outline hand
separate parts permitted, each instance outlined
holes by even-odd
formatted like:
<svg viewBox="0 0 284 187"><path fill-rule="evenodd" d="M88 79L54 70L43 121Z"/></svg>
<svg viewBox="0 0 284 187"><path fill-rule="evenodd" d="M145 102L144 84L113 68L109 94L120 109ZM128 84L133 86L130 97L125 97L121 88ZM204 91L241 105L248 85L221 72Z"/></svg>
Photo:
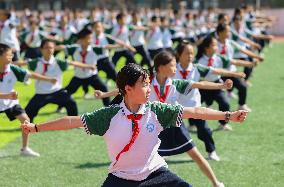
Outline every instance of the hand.
<svg viewBox="0 0 284 187"><path fill-rule="evenodd" d="M129 45L124 46L129 49L131 52L136 53L136 50L133 46Z"/></svg>
<svg viewBox="0 0 284 187"><path fill-rule="evenodd" d="M95 90L94 95L96 98L97 99L103 99L104 97L103 96L104 94L105 93L99 90Z"/></svg>
<svg viewBox="0 0 284 187"><path fill-rule="evenodd" d="M22 129L25 134L34 133L36 132L35 128L35 124L31 123L26 120L25 121L21 126Z"/></svg>
<svg viewBox="0 0 284 187"><path fill-rule="evenodd" d="M241 122L245 121L246 117L247 117L248 111L242 110L237 110L239 111L232 112L230 118L231 121L235 122L239 122L243 123Z"/></svg>
<svg viewBox="0 0 284 187"><path fill-rule="evenodd" d="M264 60L264 57L260 56L259 55L257 59L261 62Z"/></svg>
<svg viewBox="0 0 284 187"><path fill-rule="evenodd" d="M240 78L245 78L246 76L246 74L242 72L237 72L237 76Z"/></svg>
<svg viewBox="0 0 284 187"><path fill-rule="evenodd" d="M231 89L233 86L233 81L231 79L227 79L223 84L224 88L227 89Z"/></svg>
<svg viewBox="0 0 284 187"><path fill-rule="evenodd" d="M57 80L56 78L50 78L50 80L49 80L52 84L56 84Z"/></svg>
<svg viewBox="0 0 284 187"><path fill-rule="evenodd" d="M98 68L97 67L96 65L90 65L89 69L92 69L90 70L94 71Z"/></svg>
<svg viewBox="0 0 284 187"><path fill-rule="evenodd" d="M7 99L16 100L18 97L18 93L14 91L11 92L7 94Z"/></svg>

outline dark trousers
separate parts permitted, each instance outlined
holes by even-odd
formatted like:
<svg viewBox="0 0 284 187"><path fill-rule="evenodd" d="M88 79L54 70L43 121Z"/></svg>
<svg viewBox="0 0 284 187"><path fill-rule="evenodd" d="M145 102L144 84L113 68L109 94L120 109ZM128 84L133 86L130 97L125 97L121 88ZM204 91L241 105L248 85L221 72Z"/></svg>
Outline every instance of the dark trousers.
<svg viewBox="0 0 284 187"><path fill-rule="evenodd" d="M78 114L77 104L76 103L72 97L68 94L66 90L62 89L63 90L60 90L51 94L35 94L29 102L25 109L27 114L29 117L31 122L33 122L34 117L36 117L40 109L46 105L47 104L51 103L56 104L60 106L65 107L67 111L67 115L72 116L77 116Z"/></svg>
<svg viewBox="0 0 284 187"><path fill-rule="evenodd" d="M97 68L100 72L100 70L104 71L107 75L107 78L110 79L111 79L116 82L116 77L117 75L114 64L110 61L108 57L104 57L106 58L99 59L97 62ZM85 94L88 93L88 85L83 85L83 90Z"/></svg>
<svg viewBox="0 0 284 187"><path fill-rule="evenodd" d="M160 49L150 49L148 50L151 58L153 60L155 56L163 50L163 48L158 48Z"/></svg>
<svg viewBox="0 0 284 187"><path fill-rule="evenodd" d="M111 80L116 81L116 77L117 75L115 68L115 67L111 61L110 61L108 57L104 57L106 58L99 59L97 62L97 67L99 71L101 70L105 72L107 74L107 78L109 79L113 79Z"/></svg>
<svg viewBox="0 0 284 187"><path fill-rule="evenodd" d="M73 77L70 82L66 88L67 91L69 95L71 95L77 91L79 87L83 85L87 86L91 85L94 89L104 91L102 92L106 92L108 91L106 86L97 75L94 75L88 78L82 79L81 79L77 77ZM110 99L108 98L104 98L103 101L104 106L108 106L110 103Z"/></svg>
<svg viewBox="0 0 284 187"><path fill-rule="evenodd" d="M142 57L141 66L146 65L149 67L152 67L151 62L151 61L150 57L148 53L145 49L143 45L139 45L141 46L135 46L135 48L138 54L140 54Z"/></svg>
<svg viewBox="0 0 284 187"><path fill-rule="evenodd" d="M234 87L235 88L239 91L238 92L239 102L238 103L239 105L243 105L246 104L247 92L247 87L243 79L239 78L231 77L224 77L222 78L225 82L226 79L231 79L233 82L233 88L230 90L228 91L232 91Z"/></svg>
<svg viewBox="0 0 284 187"><path fill-rule="evenodd" d="M203 120L197 119L189 119L189 123L192 125L195 125L197 128L197 135L200 140L204 142L206 150L209 153L213 152L215 149L215 144L212 136L212 132L210 128L208 126L207 122Z"/></svg>
<svg viewBox="0 0 284 187"><path fill-rule="evenodd" d="M162 167L152 173L145 179L141 181L136 181L128 180L117 177L116 176L112 174L108 174L108 176L104 182L102 186L103 187L193 187L175 174L170 171L166 168Z"/></svg>
<svg viewBox="0 0 284 187"><path fill-rule="evenodd" d="M219 110L222 111L228 111L230 110L230 106L227 98L224 91L222 90L200 90L201 98L202 102L206 102L207 104L211 102L215 101L217 102L219 106ZM219 121L221 125L225 125L227 123L223 120L221 120Z"/></svg>
<svg viewBox="0 0 284 187"><path fill-rule="evenodd" d="M132 63L136 63L135 59L134 58L133 53L127 50L122 50L124 51L116 51L113 56L112 59L113 64L114 62L115 67L118 61L121 57L125 57L126 59L126 64Z"/></svg>
<svg viewBox="0 0 284 187"><path fill-rule="evenodd" d="M244 72L246 75L245 80L248 80L251 76L253 71L253 67L244 67ZM236 58L242 60L251 61L252 63L253 59L249 57L250 58Z"/></svg>
<svg viewBox="0 0 284 187"><path fill-rule="evenodd" d="M34 59L42 56L39 48L32 48L28 47L25 54L25 59Z"/></svg>

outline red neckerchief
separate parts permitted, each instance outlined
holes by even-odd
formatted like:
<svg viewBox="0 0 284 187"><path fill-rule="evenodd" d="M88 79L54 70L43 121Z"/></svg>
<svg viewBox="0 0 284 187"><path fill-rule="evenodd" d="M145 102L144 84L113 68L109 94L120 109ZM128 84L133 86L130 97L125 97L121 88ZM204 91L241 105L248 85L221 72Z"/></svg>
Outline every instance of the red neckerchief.
<svg viewBox="0 0 284 187"><path fill-rule="evenodd" d="M119 27L119 31L116 36L117 37L118 37L122 34L123 30L123 26L120 25Z"/></svg>
<svg viewBox="0 0 284 187"><path fill-rule="evenodd" d="M165 102L167 97L169 93L170 87L170 85L166 85L165 91L162 97L161 95L157 85L153 85L154 89L155 92L160 102L164 103Z"/></svg>
<svg viewBox="0 0 284 187"><path fill-rule="evenodd" d="M222 55L226 55L226 44L225 44L221 46L223 47L222 48L220 54Z"/></svg>
<svg viewBox="0 0 284 187"><path fill-rule="evenodd" d="M82 59L82 63L85 64L86 64L86 58L88 53L87 49L86 51L81 51L80 54ZM85 71L84 67L83 70L84 71Z"/></svg>
<svg viewBox="0 0 284 187"><path fill-rule="evenodd" d="M115 165L119 159L122 153L129 151L129 150L132 146L137 138L140 132L139 123L138 123L141 118L142 118L142 114L129 114L131 115L127 115L127 118L131 120L134 125L133 130L132 136L129 143L126 145L124 147L119 153L120 154L117 154L115 163L112 165Z"/></svg>
<svg viewBox="0 0 284 187"><path fill-rule="evenodd" d="M32 32L30 38L29 39L29 43L32 43L34 39L35 34L36 33Z"/></svg>
<svg viewBox="0 0 284 187"><path fill-rule="evenodd" d="M209 57L208 61L208 65L209 67L213 65L214 61L215 60L211 57Z"/></svg>
<svg viewBox="0 0 284 187"><path fill-rule="evenodd" d="M4 67L4 72L1 72L0 75L0 81L3 81L4 77L8 74L7 70L7 66Z"/></svg>
<svg viewBox="0 0 284 187"><path fill-rule="evenodd" d="M181 70L179 71L182 76L183 79L187 79L187 77L190 73L190 71L185 70L183 71Z"/></svg>

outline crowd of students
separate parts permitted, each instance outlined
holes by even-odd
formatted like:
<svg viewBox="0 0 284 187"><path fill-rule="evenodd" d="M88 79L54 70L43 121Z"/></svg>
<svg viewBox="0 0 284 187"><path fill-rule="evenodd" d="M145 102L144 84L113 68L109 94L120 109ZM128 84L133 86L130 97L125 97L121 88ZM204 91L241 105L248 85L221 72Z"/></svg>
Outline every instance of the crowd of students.
<svg viewBox="0 0 284 187"><path fill-rule="evenodd" d="M199 139L204 142L208 158L217 161L221 160L217 153L211 130L205 120L219 120L219 130L233 130L228 121L243 122L247 114L253 110L248 106L247 96L250 85L249 80L255 67L263 60L262 51L274 36L267 34L267 30L273 23L273 18L256 14L249 4L236 9L230 18L228 14L210 9L206 12L191 13L191 11L163 10L125 12L93 10L89 12L85 11L63 11L58 13L36 12L29 14L25 12L12 12L0 10L0 112L5 113L10 120L18 119L22 123L23 133L23 144L20 153L25 156L41 156L28 146L29 133L47 130L60 130L84 127L87 133L103 136L107 145L111 162L110 173L103 186L152 186L191 186L166 169L166 164L161 156L170 156L186 152L198 165L214 186L225 186L216 177L209 164L199 152L189 134L190 129L196 128ZM78 107L72 95L82 86L87 98L89 85L94 88L96 98L101 99L105 108L78 117ZM68 117L39 125L32 124L41 108L50 103L57 104L59 110L66 107ZM14 90L16 81L26 82L30 78L36 79L35 94L24 109L19 104L17 93ZM74 74L67 86L63 89L62 84L63 74L71 64L74 68ZM116 81L117 89L109 91L107 84L98 75L98 71L105 71L108 80ZM236 112L230 112L230 102L232 98L238 99L238 107ZM117 73L115 67L122 56L126 59L124 67ZM209 108L216 100L220 111L201 107L203 102ZM140 54L141 61L135 61L134 55ZM183 118L189 119L189 128L185 124ZM235 87L237 91L237 95L232 91ZM58 58L59 53L66 57ZM110 96L116 96L111 102Z"/></svg>

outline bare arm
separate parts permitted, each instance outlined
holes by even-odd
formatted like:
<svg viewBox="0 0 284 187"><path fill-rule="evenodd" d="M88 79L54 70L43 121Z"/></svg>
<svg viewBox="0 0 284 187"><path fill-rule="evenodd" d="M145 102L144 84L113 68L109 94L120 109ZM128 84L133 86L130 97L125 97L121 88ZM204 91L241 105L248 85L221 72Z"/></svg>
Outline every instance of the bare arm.
<svg viewBox="0 0 284 187"><path fill-rule="evenodd" d="M205 89L209 90L210 88L210 90L219 89L231 89L233 85L233 82L229 79L228 79L223 83L213 83L215 82L204 81L196 82L192 84L192 88Z"/></svg>
<svg viewBox="0 0 284 187"><path fill-rule="evenodd" d="M220 76L229 77L244 78L247 76L242 72L233 72L223 69L217 69L219 68L213 70L213 74L222 75Z"/></svg>
<svg viewBox="0 0 284 187"><path fill-rule="evenodd" d="M7 93L0 93L0 99L7 99L16 100L18 97L18 93L14 91Z"/></svg>
<svg viewBox="0 0 284 187"><path fill-rule="evenodd" d="M212 120L225 120L227 112L223 112L207 108L203 107L186 107L183 109L183 113L182 118L186 119L191 118L195 119ZM238 110L240 111L231 112L230 114L230 118L229 120L236 122L243 122L246 118L248 112L243 110Z"/></svg>
<svg viewBox="0 0 284 187"><path fill-rule="evenodd" d="M261 49L261 46L253 41L245 37L241 36L239 36L240 40L250 45L255 48L260 49Z"/></svg>
<svg viewBox="0 0 284 187"><path fill-rule="evenodd" d="M44 131L61 130L65 130L82 127L84 126L79 116L67 116L53 121L52 121L44 123L37 125L35 128L35 124L30 123L27 121L25 121L25 123L21 125L21 128L25 131L23 132L27 134L30 133L34 133L36 132L36 128L37 126L38 132Z"/></svg>
<svg viewBox="0 0 284 187"><path fill-rule="evenodd" d="M96 68L96 66L95 65L85 64L80 62L74 61L68 63L76 67L90 69L95 70Z"/></svg>
<svg viewBox="0 0 284 187"><path fill-rule="evenodd" d="M232 58L231 62L233 65L245 67L253 67L257 64L256 63L243 60L233 59Z"/></svg>
<svg viewBox="0 0 284 187"><path fill-rule="evenodd" d="M261 61L263 61L263 58L260 56L256 54L251 51L246 49L240 48L240 51L245 54L253 58L255 58Z"/></svg>
<svg viewBox="0 0 284 187"><path fill-rule="evenodd" d="M196 147L195 147L188 152L188 153L190 157L194 160L200 169L207 177L210 180L214 187L220 185L220 183L217 179L211 167L208 162L200 153Z"/></svg>
<svg viewBox="0 0 284 187"><path fill-rule="evenodd" d="M53 83L53 84L57 82L57 80L56 79L52 77L48 77L34 72L30 72L29 78L30 78L38 80L45 81Z"/></svg>
<svg viewBox="0 0 284 187"><path fill-rule="evenodd" d="M101 99L109 97L116 96L119 94L119 90L117 89L115 89L115 90L107 92L103 92L99 90L96 90L94 94L97 99Z"/></svg>

